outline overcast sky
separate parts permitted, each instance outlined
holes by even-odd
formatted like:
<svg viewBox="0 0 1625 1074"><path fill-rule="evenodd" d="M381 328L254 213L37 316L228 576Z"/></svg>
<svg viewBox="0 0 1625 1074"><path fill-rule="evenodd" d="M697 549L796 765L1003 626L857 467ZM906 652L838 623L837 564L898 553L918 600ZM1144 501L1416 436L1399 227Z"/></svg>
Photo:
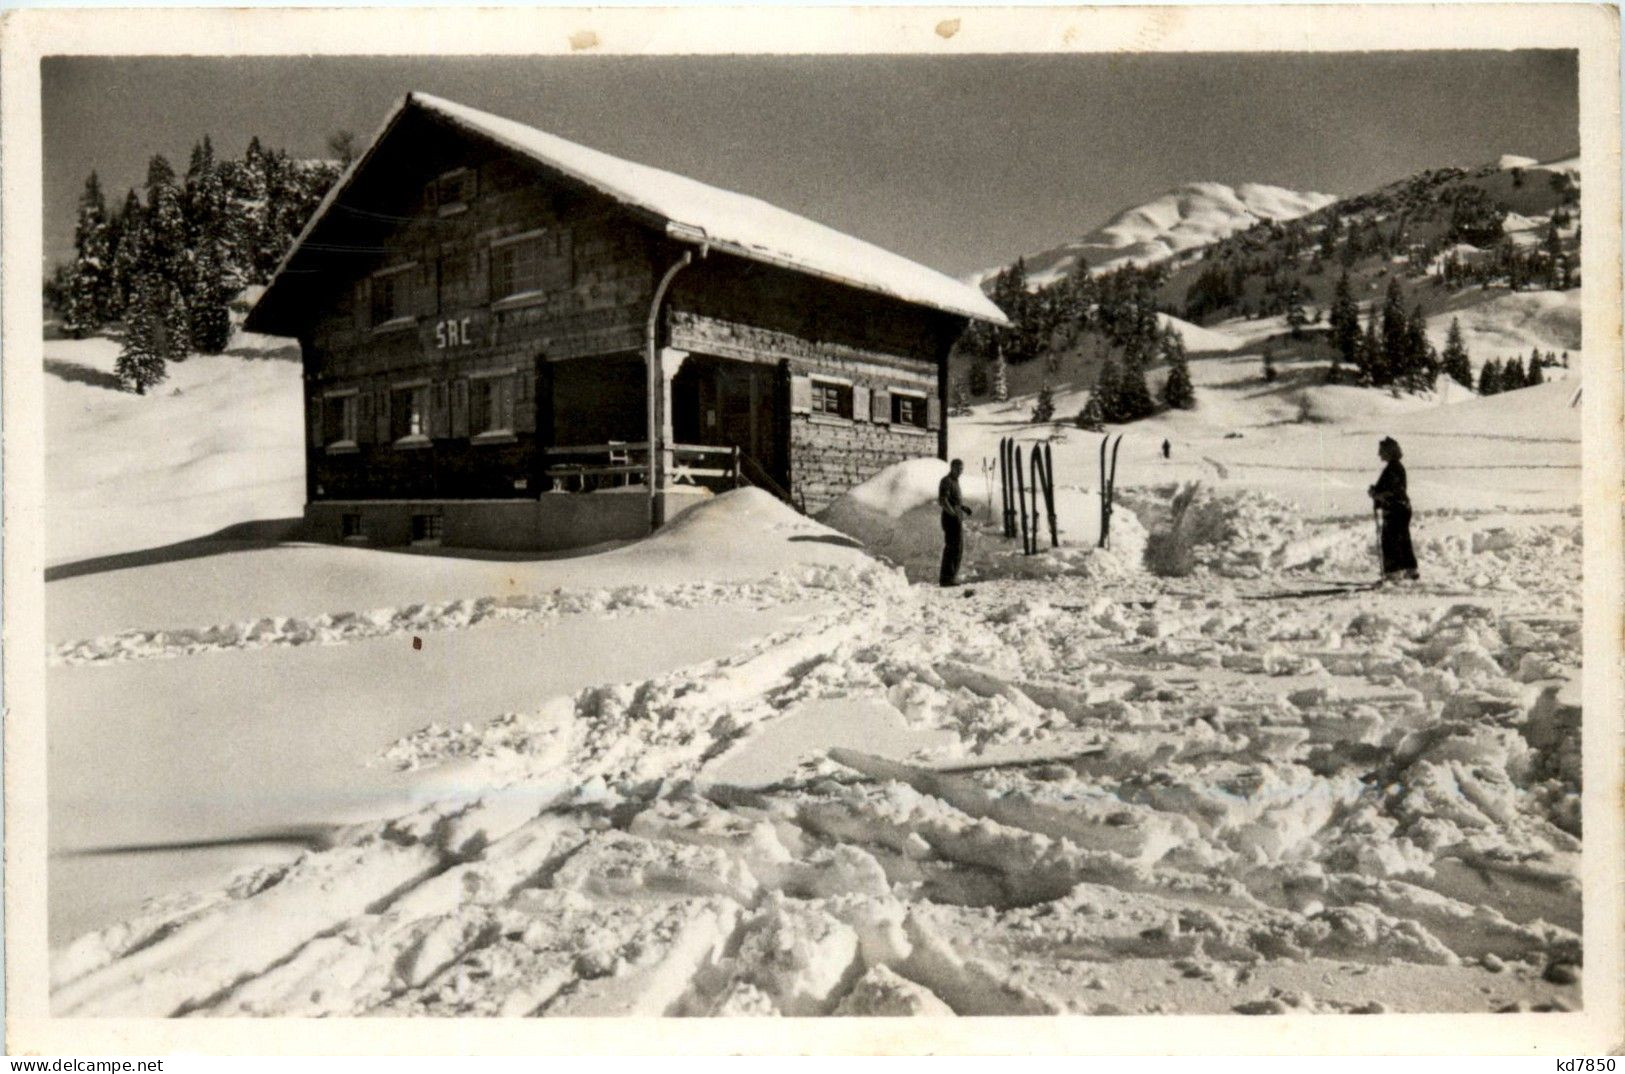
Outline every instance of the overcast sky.
<svg viewBox="0 0 1625 1074"><path fill-rule="evenodd" d="M111 204L143 181L149 156L163 152L181 172L194 142L207 132L221 155L240 155L252 135L301 157L324 155L326 136L343 128L369 139L393 102L409 89L421 89L528 123L603 150L767 199L956 275L1076 237L1115 213L1185 181L1262 182L1342 194L1358 193L1426 168L1481 163L1508 152L1547 160L1577 149L1577 73L1572 52L810 58L527 58L48 59L42 67L46 253L52 261L70 254L76 200L89 170L98 170Z"/></svg>

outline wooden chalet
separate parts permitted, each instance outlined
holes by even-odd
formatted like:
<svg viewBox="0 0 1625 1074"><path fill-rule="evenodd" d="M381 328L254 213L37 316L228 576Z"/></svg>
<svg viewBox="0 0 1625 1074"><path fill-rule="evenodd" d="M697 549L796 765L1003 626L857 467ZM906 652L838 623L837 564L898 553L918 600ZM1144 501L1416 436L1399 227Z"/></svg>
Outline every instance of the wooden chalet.
<svg viewBox="0 0 1625 1074"><path fill-rule="evenodd" d="M528 549L562 548L639 535L710 492L752 483L812 512L887 465L907 458L946 454L947 356L970 318L1006 323L1000 311L975 287L756 199L617 158L456 103L412 92L393 109L380 132L324 199L246 319L249 330L298 338L304 363L308 525L314 538Z"/></svg>

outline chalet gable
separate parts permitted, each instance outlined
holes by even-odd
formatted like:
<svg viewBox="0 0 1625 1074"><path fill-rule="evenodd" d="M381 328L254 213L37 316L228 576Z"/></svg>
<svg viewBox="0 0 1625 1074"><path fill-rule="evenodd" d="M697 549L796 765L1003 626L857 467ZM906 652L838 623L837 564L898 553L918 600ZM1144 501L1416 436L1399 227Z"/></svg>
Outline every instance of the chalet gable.
<svg viewBox="0 0 1625 1074"><path fill-rule="evenodd" d="M251 330L292 335L300 275L314 271L305 264L325 249L314 237L353 188L388 180L375 174L382 149L405 117L417 112L444 121L465 134L559 174L619 204L674 239L955 315L1000 324L1008 323L1002 312L978 289L925 266L754 197L723 190L677 174L611 156L508 119L416 91L405 96L390 113L379 132L329 191L286 255L246 320Z"/></svg>

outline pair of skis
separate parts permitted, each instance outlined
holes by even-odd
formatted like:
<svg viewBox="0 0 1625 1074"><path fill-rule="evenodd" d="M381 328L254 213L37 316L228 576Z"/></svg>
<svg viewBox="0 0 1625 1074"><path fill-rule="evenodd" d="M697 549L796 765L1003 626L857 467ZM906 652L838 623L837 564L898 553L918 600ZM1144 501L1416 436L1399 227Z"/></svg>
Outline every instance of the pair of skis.
<svg viewBox="0 0 1625 1074"><path fill-rule="evenodd" d="M1032 444L1028 467L1024 471L1022 448L1013 438L1000 440L1000 462L1004 535L1008 538L1021 537L1024 554L1031 555L1038 553L1041 539L1041 519L1038 500L1042 495L1052 547L1058 547L1058 530L1054 496L1054 469L1052 448L1046 444Z"/></svg>
<svg viewBox="0 0 1625 1074"><path fill-rule="evenodd" d="M1123 435L1119 434L1114 437L1109 435L1103 438L1100 447L1100 534L1098 546L1103 549L1109 549L1109 532L1113 506L1118 453ZM1110 465L1108 471L1108 445L1110 449Z"/></svg>

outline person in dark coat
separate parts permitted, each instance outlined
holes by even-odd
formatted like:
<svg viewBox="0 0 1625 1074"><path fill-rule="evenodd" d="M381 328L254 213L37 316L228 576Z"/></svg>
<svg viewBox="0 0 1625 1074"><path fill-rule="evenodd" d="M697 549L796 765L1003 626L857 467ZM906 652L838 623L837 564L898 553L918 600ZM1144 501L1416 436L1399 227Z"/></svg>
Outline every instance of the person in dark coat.
<svg viewBox="0 0 1625 1074"><path fill-rule="evenodd" d="M1386 580L1417 579L1419 574L1410 534L1411 506L1408 498L1406 472L1401 461L1403 454L1399 444L1393 438L1385 438L1379 442L1378 455L1386 464L1378 480L1368 491L1376 508L1381 512L1381 550L1384 576Z"/></svg>
<svg viewBox="0 0 1625 1074"><path fill-rule="evenodd" d="M955 585L963 551L963 520L971 511L964 505L959 480L963 467L962 460L956 459L951 462L949 473L940 481L938 496L944 540L944 546L939 579L940 585L946 587Z"/></svg>

